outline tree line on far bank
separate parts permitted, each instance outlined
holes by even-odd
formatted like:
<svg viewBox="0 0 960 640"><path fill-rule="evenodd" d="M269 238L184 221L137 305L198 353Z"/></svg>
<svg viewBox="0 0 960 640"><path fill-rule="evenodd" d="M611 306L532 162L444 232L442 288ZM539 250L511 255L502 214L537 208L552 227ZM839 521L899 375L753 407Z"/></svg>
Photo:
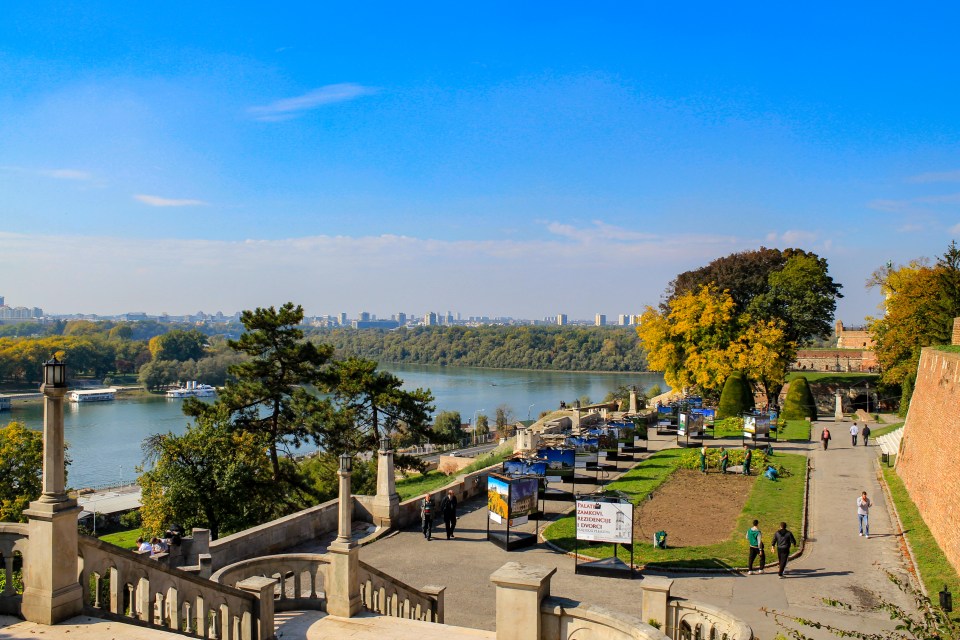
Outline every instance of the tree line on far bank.
<svg viewBox="0 0 960 640"><path fill-rule="evenodd" d="M383 362L518 369L579 371L643 371L647 369L646 353L637 342L633 329L628 327L492 326L469 327L455 326L440 326L386 330L338 328L318 331L315 339L333 345L339 354L351 354Z"/></svg>

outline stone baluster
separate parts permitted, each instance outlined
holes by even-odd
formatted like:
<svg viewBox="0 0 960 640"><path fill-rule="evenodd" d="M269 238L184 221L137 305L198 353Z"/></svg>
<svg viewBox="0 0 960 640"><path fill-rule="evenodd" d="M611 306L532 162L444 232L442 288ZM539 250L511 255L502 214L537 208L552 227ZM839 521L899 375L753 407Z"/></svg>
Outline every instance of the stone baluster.
<svg viewBox="0 0 960 640"><path fill-rule="evenodd" d="M256 596L258 601L258 611L254 612L258 631L257 639L262 640L269 640L274 638L274 626L275 610L274 593L277 581L271 578L254 576L237 583L236 587Z"/></svg>
<svg viewBox="0 0 960 640"><path fill-rule="evenodd" d="M13 575L13 567L14 557L12 553L3 556L4 562L4 569L5 581L4 585L3 596L11 596L14 594Z"/></svg>
<svg viewBox="0 0 960 640"><path fill-rule="evenodd" d="M550 595L550 580L556 569L525 565L515 562L508 562L493 574L490 579L496 586L496 640L524 640L530 638L540 638L542 627L540 606L544 598Z"/></svg>

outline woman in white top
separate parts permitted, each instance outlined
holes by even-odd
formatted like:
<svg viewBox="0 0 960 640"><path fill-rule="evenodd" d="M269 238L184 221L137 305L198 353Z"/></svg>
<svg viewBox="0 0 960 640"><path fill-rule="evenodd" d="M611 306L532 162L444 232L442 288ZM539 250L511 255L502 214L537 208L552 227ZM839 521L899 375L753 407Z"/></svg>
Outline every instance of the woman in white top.
<svg viewBox="0 0 960 640"><path fill-rule="evenodd" d="M869 539L869 509L872 505L872 503L868 497L866 491L863 491L861 495L857 500L857 508L860 532L859 535L868 539Z"/></svg>

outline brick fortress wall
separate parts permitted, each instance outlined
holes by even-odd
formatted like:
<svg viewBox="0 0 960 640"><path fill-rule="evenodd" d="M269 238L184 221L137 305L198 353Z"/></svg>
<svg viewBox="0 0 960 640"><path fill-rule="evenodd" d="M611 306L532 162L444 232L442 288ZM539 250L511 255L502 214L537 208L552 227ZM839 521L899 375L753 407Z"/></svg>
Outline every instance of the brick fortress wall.
<svg viewBox="0 0 960 640"><path fill-rule="evenodd" d="M960 411L960 354L938 351L932 348L922 350L916 383L905 425L903 439L896 469L931 532L955 569L960 570L960 475Z"/></svg>

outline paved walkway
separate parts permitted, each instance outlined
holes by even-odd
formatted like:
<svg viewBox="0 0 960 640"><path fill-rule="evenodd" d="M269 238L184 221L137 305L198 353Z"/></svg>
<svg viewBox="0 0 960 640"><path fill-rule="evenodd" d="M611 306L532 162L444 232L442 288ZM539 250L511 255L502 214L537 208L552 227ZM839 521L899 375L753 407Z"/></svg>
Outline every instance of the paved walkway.
<svg viewBox="0 0 960 640"><path fill-rule="evenodd" d="M483 630L458 628L447 625L419 621L362 614L349 619L326 615L321 612L290 612L277 614L277 639L320 640L339 640L343 639L360 640L495 640L495 633Z"/></svg>
<svg viewBox="0 0 960 640"><path fill-rule="evenodd" d="M874 592L907 608L911 603L884 577L883 568L905 576L898 543L875 472L876 446L852 448L844 434L850 425L828 423L835 436L831 450L824 452L812 444L784 445L781 450L809 453L812 463L809 537L805 555L788 566L789 577L780 581L773 570L763 575L717 574L704 575L674 574L673 594L727 608L751 624L758 638L773 638L779 629L761 610L761 606L871 632L892 626L885 615L865 611L876 602ZM414 586L439 584L447 586L445 605L447 624L493 630L495 622L494 588L488 577L508 560L559 568L552 582L552 593L639 616L641 582L574 575L574 560L540 545L508 553L486 541L486 508L481 499L467 503L454 540L445 540L441 534L428 543L413 527L360 550L362 560ZM874 501L870 540L858 537L855 498L865 489ZM823 597L840 599L855 605L856 613L844 613L821 603ZM669 446L672 442L663 438L651 441L651 448ZM825 633L807 633L812 637L833 637ZM821 426L817 423L812 437L818 438ZM774 531L765 531L768 542ZM789 523L797 530L800 523Z"/></svg>

